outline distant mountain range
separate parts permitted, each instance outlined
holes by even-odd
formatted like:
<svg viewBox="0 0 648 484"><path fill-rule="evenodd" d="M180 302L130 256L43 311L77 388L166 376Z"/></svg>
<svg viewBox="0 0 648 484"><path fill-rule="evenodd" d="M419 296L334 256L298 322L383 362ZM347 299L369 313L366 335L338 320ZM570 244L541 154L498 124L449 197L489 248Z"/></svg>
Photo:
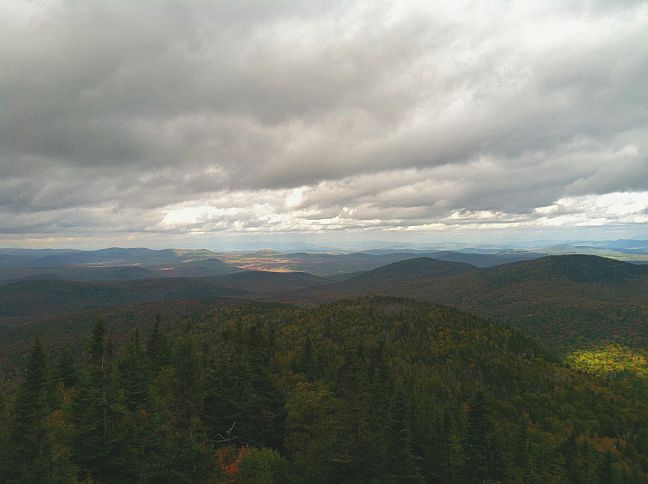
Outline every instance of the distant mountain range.
<svg viewBox="0 0 648 484"><path fill-rule="evenodd" d="M271 250L234 252L216 252L204 249L196 250L129 248L111 248L89 251L66 249L0 249L0 283L25 279L59 279L85 281L126 280L163 277L198 277L215 276L245 270L308 272L322 277L337 276L345 278L351 273L371 270L388 264L418 257L426 257L451 262L461 262L480 267L489 267L524 260L530 260L550 255L589 254L642 264L648 262L648 240L618 240L616 241L572 243L522 249L459 247L455 250L403 248L385 248L354 252L333 251L327 252L279 252Z"/></svg>
<svg viewBox="0 0 648 484"><path fill-rule="evenodd" d="M91 308L158 301L191 299L196 300L218 297L259 298L279 292L330 283L329 280L306 273L291 273L257 272L249 271L220 276L185 278L155 278L121 281L91 281L87 282L60 280L29 280L0 285L0 326L18 325L27 320Z"/></svg>
<svg viewBox="0 0 648 484"><path fill-rule="evenodd" d="M217 298L278 301L301 305L311 305L367 295L400 296L452 306L514 326L559 350L606 342L616 342L638 347L648 343L648 267L596 256L582 255L549 256L484 267L466 263L425 257L413 257L408 253L379 255L359 254L325 255L297 254L292 260L300 260L304 264L333 266L336 260L343 260L350 270L387 260L405 258L376 268L324 277L304 272L243 271L206 253L176 253L165 251L161 254L138 253L157 263L164 257L181 261L163 276L149 277L164 271L140 266L107 266L93 267L65 265L44 279L34 277L0 285L0 328L18 328L33 321L89 309L165 301L194 301ZM443 257L487 261L497 254L435 253ZM214 272L226 270L230 273L204 277L169 277L173 274L202 270L208 272L212 263ZM67 264L71 260L98 261L87 254L65 253L44 255L47 257L64 257ZM133 254L108 251L120 263ZM101 260L108 261L107 252L101 252ZM86 280L64 280L67 275ZM248 261L261 255L256 252ZM89 280L91 276L106 280ZM264 257L276 257L265 252Z"/></svg>
<svg viewBox="0 0 648 484"><path fill-rule="evenodd" d="M219 259L215 253L205 250L155 250L140 248L111 248L92 251L40 250L0 249L0 281L11 282L27 279L62 279L76 281L113 281L165 277L201 277L218 275L241 271L241 269L226 263Z"/></svg>
<svg viewBox="0 0 648 484"><path fill-rule="evenodd" d="M109 248L94 251L58 250L0 249L0 284L25 280L120 281L151 278L182 277L202 277L215 276L247 270L294 272L306 272L325 277L345 275L351 273L371 270L387 264L422 256L453 262L462 262L481 267L486 267L516 261L541 257L539 253L512 251L503 251L499 253L478 253L443 251L420 251L333 253L308 253L304 252L286 253L267 251L218 253L205 250L155 250L140 248Z"/></svg>
<svg viewBox="0 0 648 484"><path fill-rule="evenodd" d="M344 298L374 294L409 297L456 307L515 326L557 348L587 345L597 341L615 341L640 347L648 342L648 267L594 256L571 255L567 256L551 256L480 269L459 263L437 261L430 258L421 258L393 264L333 284L307 288L278 296L284 301L302 304L315 304Z"/></svg>

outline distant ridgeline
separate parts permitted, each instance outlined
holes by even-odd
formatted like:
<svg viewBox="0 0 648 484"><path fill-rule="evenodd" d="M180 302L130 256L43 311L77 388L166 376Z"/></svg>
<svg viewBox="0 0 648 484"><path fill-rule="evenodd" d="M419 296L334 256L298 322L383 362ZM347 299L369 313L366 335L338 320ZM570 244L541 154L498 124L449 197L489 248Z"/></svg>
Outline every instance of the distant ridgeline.
<svg viewBox="0 0 648 484"><path fill-rule="evenodd" d="M21 378L5 380L0 401L0 472L3 482L63 482L384 483L578 482L587 483L648 483L648 396L566 367L538 345L515 330L446 307L387 297L371 297L306 308L270 303L227 304L195 316L187 324L170 324L164 314L143 331L131 330L128 338L115 339L109 326L97 322L84 350L47 354L37 341Z"/></svg>
<svg viewBox="0 0 648 484"><path fill-rule="evenodd" d="M346 297L375 294L412 297L418 299L452 306L517 327L561 353L567 353L576 348L605 345L613 343L641 349L648 346L648 266L631 264L595 256L579 255L545 257L529 261L523 261L480 269L470 265L423 258L394 263L356 276L335 284L301 289L283 294L283 301L305 304L326 302Z"/></svg>
<svg viewBox="0 0 648 484"><path fill-rule="evenodd" d="M42 279L0 283L0 330L15 329L8 337L13 342L32 332L27 326L50 326L60 323L47 320L94 308L100 311L119 305L134 305L220 298L281 301L295 304L310 305L351 297L370 295L403 296L455 307L514 326L563 354L579 349L615 344L637 349L648 348L648 265L636 265L595 256L568 255L546 257L482 268L470 264L423 257L399 261L370 270L324 277L302 272L239 271L204 277L170 277L170 272L176 274L202 274L211 270L224 270L221 263L209 258L181 260L173 271L156 270L165 277L128 280L80 280ZM107 267L102 277L115 277L124 273L120 268ZM0 350L10 351L0 340ZM100 277L95 271L92 277Z"/></svg>

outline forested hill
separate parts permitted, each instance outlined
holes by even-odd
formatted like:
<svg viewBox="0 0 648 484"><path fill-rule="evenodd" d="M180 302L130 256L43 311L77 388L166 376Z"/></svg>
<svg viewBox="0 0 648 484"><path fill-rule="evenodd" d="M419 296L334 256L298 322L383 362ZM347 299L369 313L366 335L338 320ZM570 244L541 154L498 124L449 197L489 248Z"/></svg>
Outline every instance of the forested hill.
<svg viewBox="0 0 648 484"><path fill-rule="evenodd" d="M475 266L469 264L457 262L450 262L438 260L428 257L419 257L386 265L358 275L348 280L347 284L351 285L358 284L376 287L386 286L423 281L437 277L461 274L478 270Z"/></svg>
<svg viewBox="0 0 648 484"><path fill-rule="evenodd" d="M490 268L483 272L485 277L494 283L501 283L520 282L528 280L540 281L557 278L579 283L621 284L633 281L636 276L648 276L648 267L641 265L633 264L602 257L590 255L564 255L562 256L550 256L528 261L522 261Z"/></svg>
<svg viewBox="0 0 648 484"><path fill-rule="evenodd" d="M253 304L225 307L185 325L166 325L164 315L152 328L132 332L130 341L120 346L110 337L111 329L98 322L84 352L72 351L50 356L37 342L21 384L4 390L0 409L0 473L6 482L43 482L42 475L54 482L205 482L324 483L393 482L430 483L529 482L639 483L648 481L648 411L645 398L621 396L608 384L560 365L540 347L515 331L449 308L406 300L374 297L307 309L273 304Z"/></svg>
<svg viewBox="0 0 648 484"><path fill-rule="evenodd" d="M335 284L306 288L276 296L284 301L302 304L327 302L346 297L376 294L402 296L453 306L518 327L554 348L559 350L582 346L615 342L638 348L648 345L648 297L648 267L595 256L568 255L546 257L529 261L522 261L488 268L446 273L427 269L431 264L424 259L416 259L390 265Z"/></svg>
<svg viewBox="0 0 648 484"><path fill-rule="evenodd" d="M54 280L33 280L0 285L0 331L3 326L18 326L26 321L31 321L36 318L74 312L91 308L104 308L117 305L190 299L197 300L218 297L230 297L249 298L260 297L267 293L282 290L286 291L311 286L326 284L331 281L307 273L283 272L244 271L226 275L210 277L196 277L158 278L123 281L93 281L89 282Z"/></svg>
<svg viewBox="0 0 648 484"><path fill-rule="evenodd" d="M566 353L573 349L612 344L638 349L648 347L648 267L594 256L567 255L546 257L485 268L479 268L463 263L442 261L426 257L409 259L343 278L328 279L301 272L279 272L247 271L213 277L144 279L129 281L78 281L36 280L0 285L0 331L13 327L19 340L24 324L41 325L51 318L95 308L102 311L117 305L235 297L253 300L272 300L298 304L318 304L343 298L370 295L404 296L455 307L517 327L558 351Z"/></svg>

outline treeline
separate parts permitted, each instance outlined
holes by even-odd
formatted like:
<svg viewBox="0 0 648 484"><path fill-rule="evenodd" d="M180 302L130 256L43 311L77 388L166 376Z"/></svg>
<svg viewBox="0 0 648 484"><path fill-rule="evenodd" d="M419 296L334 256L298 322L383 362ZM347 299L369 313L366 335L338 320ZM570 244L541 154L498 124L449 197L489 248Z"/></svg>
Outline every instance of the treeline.
<svg viewBox="0 0 648 484"><path fill-rule="evenodd" d="M0 474L3 482L151 482L294 483L311 482L409 482L414 483L549 482L618 483L648 481L648 410L644 402L623 398L598 379L569 370L519 333L447 308L388 298L373 298L308 309L263 304L224 308L200 321L169 327L159 320L147 332L134 331L125 344L117 344L99 320L85 349L47 356L37 340L24 373L16 387L3 389L0 413Z"/></svg>

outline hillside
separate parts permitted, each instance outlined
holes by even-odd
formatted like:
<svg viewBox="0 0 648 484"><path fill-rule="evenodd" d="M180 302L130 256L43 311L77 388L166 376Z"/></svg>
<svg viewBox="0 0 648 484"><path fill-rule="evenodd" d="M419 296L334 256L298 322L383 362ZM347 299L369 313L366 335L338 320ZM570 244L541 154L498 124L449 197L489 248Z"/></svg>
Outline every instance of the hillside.
<svg viewBox="0 0 648 484"><path fill-rule="evenodd" d="M369 298L309 309L263 304L221 307L180 327L156 324L108 346L107 339L113 330L110 322L96 324L82 357L78 351L49 356L37 344L28 363L27 383L10 392L8 408L25 409L0 413L0 443L0 474L9 478L46 474L68 482L71 475L81 479L161 482L168 475L181 482L318 482L329 483L384 482L592 482L646 483L648 466L648 408L641 398L620 396L611 385L560 365L542 348L515 331L446 307L389 298ZM58 453L45 452L35 461L15 459L18 438L30 439L36 433ZM34 408L55 420L57 427L25 427ZM53 393L49 401L36 398L49 387Z"/></svg>
<svg viewBox="0 0 648 484"><path fill-rule="evenodd" d="M217 296L232 297L250 295L247 291L227 288L208 278L186 279L149 279L121 282L99 282L45 281L26 281L0 286L0 326L18 322L26 319L82 310L97 307L107 307L115 305L176 299L199 299Z"/></svg>
<svg viewBox="0 0 648 484"><path fill-rule="evenodd" d="M78 253L84 252L83 251L71 249L28 249L6 248L0 248L0 268L17 267L26 267L32 264L37 260L45 257Z"/></svg>
<svg viewBox="0 0 648 484"><path fill-rule="evenodd" d="M512 252L482 253L452 251L437 251L428 256L436 259L451 262L460 262L472 265L478 267L489 267L514 262L542 257L542 254L538 254L529 252L518 251Z"/></svg>
<svg viewBox="0 0 648 484"><path fill-rule="evenodd" d="M589 255L565 255L563 256L553 256L496 267L484 272L484 277L494 284L504 284L520 282L531 280L539 281L555 279L566 279L571 282L580 283L625 284L637 276L648 276L648 268L641 265L631 264L612 259Z"/></svg>
<svg viewBox="0 0 648 484"><path fill-rule="evenodd" d="M153 325L158 319L171 326L182 326L188 321L205 318L224 306L241 306L253 302L238 298L211 297L206 299L188 299L134 303L106 306L96 306L73 312L58 314L41 315L26 319L22 318L17 324L0 326L0 377L15 372L15 368L23 366L27 352L33 344L34 339L38 338L56 353L65 347L83 348L94 324L100 319L109 323L115 342L122 343L127 342L129 333L135 327L145 328Z"/></svg>
<svg viewBox="0 0 648 484"><path fill-rule="evenodd" d="M225 287L253 292L258 295L275 292L280 288L283 290L292 290L306 287L323 285L331 282L330 280L307 273L303 272L278 272L256 271L244 271L233 274L218 277L213 279L219 282Z"/></svg>
<svg viewBox="0 0 648 484"><path fill-rule="evenodd" d="M615 342L639 348L648 344L648 301L645 296L648 292L648 267L598 257L573 255L569 256L555 256L444 275L431 270L426 276L427 264L422 265L418 277L404 275L417 273L416 262L386 266L392 277L376 278L374 283L370 271L351 279L325 286L304 289L288 294L279 294L278 298L295 303L310 304L348 297L373 294L403 296L453 306L515 326L559 350L593 344Z"/></svg>
<svg viewBox="0 0 648 484"><path fill-rule="evenodd" d="M0 327L18 325L25 321L94 308L159 301L162 302L185 299L197 300L218 297L259 298L276 291L292 291L306 287L330 283L329 280L304 273L276 273L256 271L248 271L213 277L175 278L173 277L104 282L87 282L56 280L32 280L0 285Z"/></svg>
<svg viewBox="0 0 648 484"><path fill-rule="evenodd" d="M114 281L140 279L156 277L157 273L153 270L134 265L120 266L94 266L73 265L69 266L49 267L26 267L4 268L0 274L0 285L9 283L33 280L57 280L80 281Z"/></svg>
<svg viewBox="0 0 648 484"><path fill-rule="evenodd" d="M648 341L648 300L648 267L594 256L552 256L483 268L425 257L396 262L365 272L325 278L306 273L247 271L211 277L168 277L160 278L138 279L143 268L103 267L94 269L122 278L132 275L134 280L94 281L29 280L0 285L0 326L15 325L27 320L40 319L95 307L186 299L196 300L214 297L232 297L283 301L300 304L313 304L362 295L383 295L404 296L456 307L515 326L560 351L611 343L643 348Z"/></svg>
<svg viewBox="0 0 648 484"><path fill-rule="evenodd" d="M360 274L340 283L337 287L343 290L347 287L368 291L375 290L379 291L392 287L398 287L414 283L422 283L440 277L462 274L477 270L474 266L462 263L441 261L428 257L420 257L390 264Z"/></svg>

